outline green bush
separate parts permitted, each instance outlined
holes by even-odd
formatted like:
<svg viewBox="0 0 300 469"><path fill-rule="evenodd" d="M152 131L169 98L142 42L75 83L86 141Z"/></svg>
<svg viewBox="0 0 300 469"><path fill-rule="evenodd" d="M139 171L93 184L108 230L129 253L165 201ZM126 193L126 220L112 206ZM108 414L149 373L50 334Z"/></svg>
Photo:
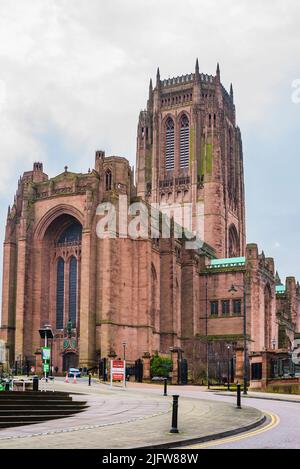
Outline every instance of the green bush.
<svg viewBox="0 0 300 469"><path fill-rule="evenodd" d="M151 373L151 377L163 377L167 378L169 377L169 373L172 372L172 360L169 358L160 356L156 353L152 358L150 367Z"/></svg>

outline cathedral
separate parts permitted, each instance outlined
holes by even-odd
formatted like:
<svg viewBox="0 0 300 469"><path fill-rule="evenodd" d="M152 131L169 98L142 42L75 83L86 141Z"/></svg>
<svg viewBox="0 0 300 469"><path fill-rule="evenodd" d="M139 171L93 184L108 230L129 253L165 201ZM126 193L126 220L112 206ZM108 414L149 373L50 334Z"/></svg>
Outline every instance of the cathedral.
<svg viewBox="0 0 300 469"><path fill-rule="evenodd" d="M233 379L240 377L246 343L249 373L252 380L261 380L266 354L286 357L300 328L300 288L294 277L288 277L283 284L276 271L273 259L260 252L256 244L246 244L243 154L241 132L236 122L233 86L228 92L222 84L219 64L214 75L200 73L198 59L193 73L162 80L158 68L155 85L150 81L147 108L140 113L137 128L137 154L135 171L124 156L105 156L105 151L96 151L94 168L83 174L73 173L66 167L57 177L49 178L39 161L19 179L13 205L8 210L4 245L2 310L0 340L6 352L4 361L10 366L22 366L27 363L40 369L42 340L38 331L46 325L51 326L54 336L51 342L52 364L60 374L72 366L92 368L108 357L122 357L125 346L128 364L140 359L145 361L155 353L186 360L191 380L196 382L210 375L220 379L229 356ZM129 217L131 204L143 202L146 207L191 206L191 231L196 232L199 214L203 218L201 241L191 249L184 238L175 236L173 223L170 237L157 236L139 237L125 236L119 223L103 236L98 236L99 205L111 204L119 214L119 200L126 200Z"/></svg>

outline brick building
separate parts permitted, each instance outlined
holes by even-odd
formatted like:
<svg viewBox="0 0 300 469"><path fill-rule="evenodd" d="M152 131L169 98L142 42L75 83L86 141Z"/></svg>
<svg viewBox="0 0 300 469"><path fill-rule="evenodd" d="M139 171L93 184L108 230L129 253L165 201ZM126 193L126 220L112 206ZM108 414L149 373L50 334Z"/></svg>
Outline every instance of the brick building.
<svg viewBox="0 0 300 469"><path fill-rule="evenodd" d="M155 352L179 354L183 351L194 379L206 377L208 359L211 375L221 378L229 357L234 375L239 378L243 339L244 287L246 291L247 333L248 352L251 360L260 364L265 351L287 353L300 326L300 289L294 278L288 278L284 287L275 271L273 260L260 253L256 244L246 244L243 157L241 134L236 122L233 88L228 94L221 82L219 65L214 76L200 73L197 60L194 73L161 81L158 69L155 89L150 81L147 109L140 113L137 134L137 156L135 180L133 170L125 158L116 156L106 157L103 151L96 151L94 169L85 174L71 173L66 166L63 173L51 179L44 173L42 163L37 163L20 178L14 202L8 211L4 248L1 344L7 350L7 362L39 364L41 343L39 328L49 323L55 332L52 347L52 364L63 372L71 366L94 367L103 358L122 355L124 342L129 363ZM121 199L126 201L129 220L134 218L129 206L142 200L147 208L152 204L191 206L191 229L196 231L200 215L203 228L201 235L203 240L190 249L184 237L177 238L173 224L170 237L126 237L119 222L100 238L96 229L100 219L98 204L111 203L119 215Z"/></svg>

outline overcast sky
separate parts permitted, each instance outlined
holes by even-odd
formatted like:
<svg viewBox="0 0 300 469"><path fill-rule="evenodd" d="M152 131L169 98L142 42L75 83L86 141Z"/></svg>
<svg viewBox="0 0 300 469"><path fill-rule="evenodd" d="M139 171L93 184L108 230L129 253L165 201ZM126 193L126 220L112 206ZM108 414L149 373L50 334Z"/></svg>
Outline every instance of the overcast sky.
<svg viewBox="0 0 300 469"><path fill-rule="evenodd" d="M87 0L0 0L0 212L2 241L8 203L12 203L19 175L31 168L34 161L43 161L45 170L51 177L61 172L66 164L73 171L86 171L93 165L95 149L104 149L106 153L125 156L135 165L136 128L139 111L146 106L149 78L154 76L159 65L162 79L192 72L198 56L201 73L215 74L216 64L220 62L222 82L227 89L233 81L238 123L243 135L247 205L247 241L257 243L267 256L274 256L280 275L296 275L300 280L300 255L298 245L300 222L298 203L299 193L300 105L292 101L292 83L300 77L300 3L296 0L209 0Z"/></svg>

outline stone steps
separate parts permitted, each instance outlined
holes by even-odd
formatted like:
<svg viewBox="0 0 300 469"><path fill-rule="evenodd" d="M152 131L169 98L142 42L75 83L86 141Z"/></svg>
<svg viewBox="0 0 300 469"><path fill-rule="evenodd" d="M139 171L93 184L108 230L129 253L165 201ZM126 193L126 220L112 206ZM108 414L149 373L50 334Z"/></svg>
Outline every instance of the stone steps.
<svg viewBox="0 0 300 469"><path fill-rule="evenodd" d="M35 392L8 392L0 393L0 429L17 426L34 424L56 419L66 418L84 411L88 408L86 401L73 401L72 397L67 393Z"/></svg>

